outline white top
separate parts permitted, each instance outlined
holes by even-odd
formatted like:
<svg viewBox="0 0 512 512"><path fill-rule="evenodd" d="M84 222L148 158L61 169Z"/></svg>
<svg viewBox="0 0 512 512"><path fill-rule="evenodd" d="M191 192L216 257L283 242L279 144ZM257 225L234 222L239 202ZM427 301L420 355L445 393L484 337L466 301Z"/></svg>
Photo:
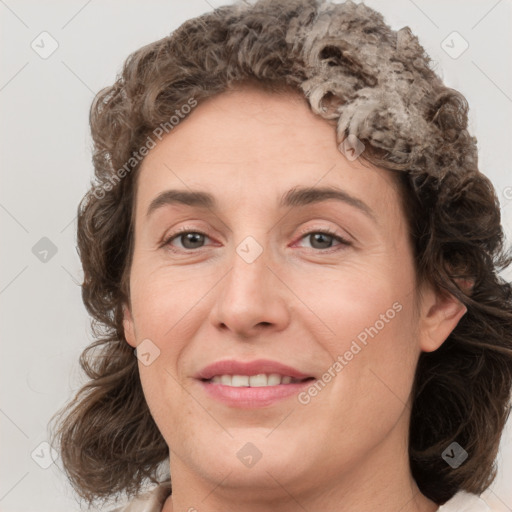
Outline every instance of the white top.
<svg viewBox="0 0 512 512"><path fill-rule="evenodd" d="M461 491L460 491L450 500L438 509L438 512L492 512L492 510L483 499L476 495Z"/></svg>
<svg viewBox="0 0 512 512"><path fill-rule="evenodd" d="M165 501L170 493L170 481L168 480L163 482L149 491L138 496L129 503L109 512L161 512ZM479 496L461 491L436 511L438 512L493 512L489 506Z"/></svg>

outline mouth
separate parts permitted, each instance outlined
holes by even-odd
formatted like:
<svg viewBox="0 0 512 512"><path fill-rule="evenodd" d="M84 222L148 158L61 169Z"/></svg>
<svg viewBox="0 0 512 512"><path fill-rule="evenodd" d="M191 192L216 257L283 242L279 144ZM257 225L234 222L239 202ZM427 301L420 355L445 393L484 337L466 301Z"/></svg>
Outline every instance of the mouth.
<svg viewBox="0 0 512 512"><path fill-rule="evenodd" d="M314 377L296 378L289 375L284 375L276 373L265 374L265 373L253 375L228 374L216 375L209 379L200 379L203 383L221 385L236 388L240 388L249 387L253 388L262 387L268 387L301 383L314 380Z"/></svg>
<svg viewBox="0 0 512 512"><path fill-rule="evenodd" d="M297 394L312 382L316 378L304 373L295 368L273 360L259 359L251 361L220 360L205 367L195 375L196 382L198 382L206 396L231 408L257 408L270 406L278 403Z"/></svg>
<svg viewBox="0 0 512 512"><path fill-rule="evenodd" d="M207 366L200 370L194 377L198 379L209 381L216 379L216 383L220 382L228 385L234 381L235 385L248 386L266 386L270 380L271 385L284 384L288 383L289 379L301 380L312 377L312 375L304 373L295 368L273 360L261 359L250 361L240 361L229 359L218 361ZM254 384L250 384L252 378ZM278 376L280 380L278 383L277 378Z"/></svg>

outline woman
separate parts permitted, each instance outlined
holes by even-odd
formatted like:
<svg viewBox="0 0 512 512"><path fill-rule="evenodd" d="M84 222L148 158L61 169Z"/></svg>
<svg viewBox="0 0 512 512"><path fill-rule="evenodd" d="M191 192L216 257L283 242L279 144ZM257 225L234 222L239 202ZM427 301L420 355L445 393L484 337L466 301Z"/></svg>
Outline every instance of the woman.
<svg viewBox="0 0 512 512"><path fill-rule="evenodd" d="M490 510L479 496L493 481L499 440L508 415L512 377L512 287L496 274L512 261L503 244L499 205L491 182L478 170L476 139L467 132L467 103L461 94L444 86L410 29L391 30L378 13L363 4L264 0L221 8L186 23L169 36L131 54L115 84L99 93L90 111L96 180L79 207L78 244L84 270L83 300L95 321L97 341L82 354L81 363L90 380L60 416L55 434L69 478L80 496L92 504L125 493L131 502L117 509L127 512L310 510L433 512ZM144 483L158 484L145 495Z"/></svg>

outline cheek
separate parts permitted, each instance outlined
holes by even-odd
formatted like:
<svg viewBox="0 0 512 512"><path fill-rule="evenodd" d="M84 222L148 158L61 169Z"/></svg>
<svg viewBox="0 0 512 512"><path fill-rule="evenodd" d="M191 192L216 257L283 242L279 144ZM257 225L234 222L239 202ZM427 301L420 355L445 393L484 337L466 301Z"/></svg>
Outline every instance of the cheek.
<svg viewBox="0 0 512 512"><path fill-rule="evenodd" d="M401 272L395 272L352 275L348 272L345 279L332 279L322 287L314 286L307 297L316 305L315 314L323 322L322 333L317 339L331 358L332 363L325 367L325 377L331 388L333 400L344 397L335 407L341 408L350 403L350 410L372 415L372 411L386 414L390 406L389 415L398 414L407 401L412 385L419 352L413 298L413 273L404 268ZM312 319L316 326L319 319ZM308 328L313 330L313 323Z"/></svg>
<svg viewBox="0 0 512 512"><path fill-rule="evenodd" d="M141 382L148 405L155 418L165 418L165 428L172 432L179 426L172 423L187 409L186 401L189 397L182 387L183 378L187 377L180 372L180 364L199 326L198 319L206 319L205 302L200 300L219 278L195 271L193 276L178 268L160 267L147 271L151 266L140 261L133 265L133 284L131 288L131 302L138 343L148 339L158 347L159 355L149 366L139 363L139 371ZM163 393L172 398L166 401L162 400ZM178 412L168 415L170 409Z"/></svg>
<svg viewBox="0 0 512 512"><path fill-rule="evenodd" d="M304 395L302 403L311 402L303 409L316 419L319 432L333 451L337 450L347 456L355 456L363 449L384 438L393 428L406 411L414 379L417 357L413 326L413 310L409 304L396 301L394 295L387 293L370 301L354 303L347 300L336 314L331 316L337 334L335 338L329 336L324 339L324 347L331 356L333 363L326 369L319 382L325 382L325 386L308 397Z"/></svg>
<svg viewBox="0 0 512 512"><path fill-rule="evenodd" d="M412 273L404 267L393 272L383 272L383 264L365 268L362 266L346 269L341 273L335 271L329 274L313 276L308 279L297 278L294 283L297 294L306 297L308 307L318 322L319 319L328 331L327 339L332 348L341 350L348 349L351 340L358 339L363 345L367 342L381 340L380 345L386 345L385 339L398 345L402 336L413 328L413 312L409 305L412 304L414 282Z"/></svg>
<svg viewBox="0 0 512 512"><path fill-rule="evenodd" d="M150 263L146 266L141 262L138 266L134 266L134 284L131 288L131 302L135 320L140 337L153 337L157 340L163 341L167 336L172 336L173 331L180 331L188 320L187 316L199 306L204 290L212 287L214 282L210 283L201 272L189 273L180 268L158 267L151 271L145 271L145 268L151 268Z"/></svg>

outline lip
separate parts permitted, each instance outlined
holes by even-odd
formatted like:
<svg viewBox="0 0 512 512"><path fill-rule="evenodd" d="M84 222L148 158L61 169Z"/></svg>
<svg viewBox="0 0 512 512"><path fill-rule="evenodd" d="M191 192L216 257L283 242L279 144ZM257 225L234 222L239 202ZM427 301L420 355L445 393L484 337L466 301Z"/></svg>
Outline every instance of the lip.
<svg viewBox="0 0 512 512"><path fill-rule="evenodd" d="M217 375L245 375L250 376L264 373L269 374L274 373L299 379L315 378L311 375L305 374L294 368L275 361L261 359L248 362L229 360L219 361L205 367L195 376L199 384L208 396L229 406L239 408L257 408L269 406L279 401L298 393L304 388L311 385L311 379L301 382L258 387L234 387L206 381Z"/></svg>
<svg viewBox="0 0 512 512"><path fill-rule="evenodd" d="M246 362L231 360L224 360L216 362L205 367L196 374L195 379L207 380L217 375L244 375L251 376L261 374L268 374L275 373L285 376L289 376L296 379L303 379L314 376L305 374L294 368L275 361L262 359Z"/></svg>
<svg viewBox="0 0 512 512"><path fill-rule="evenodd" d="M270 406L280 401L297 394L302 390L312 384L312 380L294 383L260 387L233 387L199 380L197 381L200 386L209 397L221 402L229 407L250 409Z"/></svg>

